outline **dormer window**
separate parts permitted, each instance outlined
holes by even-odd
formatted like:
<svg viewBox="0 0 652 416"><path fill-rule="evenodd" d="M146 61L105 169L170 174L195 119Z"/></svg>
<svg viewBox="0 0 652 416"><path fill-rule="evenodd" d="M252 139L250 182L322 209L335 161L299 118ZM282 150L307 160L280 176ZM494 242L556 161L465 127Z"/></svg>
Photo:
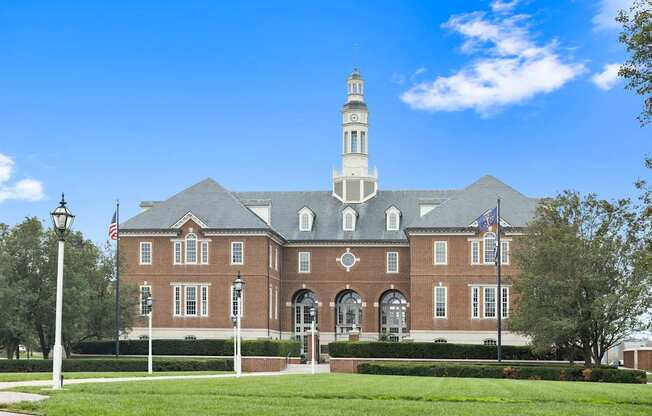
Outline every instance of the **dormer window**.
<svg viewBox="0 0 652 416"><path fill-rule="evenodd" d="M393 206L386 210L386 231L398 231L400 227L400 210Z"/></svg>
<svg viewBox="0 0 652 416"><path fill-rule="evenodd" d="M314 220L314 213L307 207L303 207L299 212L299 231L312 231L313 224Z"/></svg>
<svg viewBox="0 0 652 416"><path fill-rule="evenodd" d="M350 207L347 207L343 212L343 230L346 231L355 231L356 223L356 213L354 209Z"/></svg>

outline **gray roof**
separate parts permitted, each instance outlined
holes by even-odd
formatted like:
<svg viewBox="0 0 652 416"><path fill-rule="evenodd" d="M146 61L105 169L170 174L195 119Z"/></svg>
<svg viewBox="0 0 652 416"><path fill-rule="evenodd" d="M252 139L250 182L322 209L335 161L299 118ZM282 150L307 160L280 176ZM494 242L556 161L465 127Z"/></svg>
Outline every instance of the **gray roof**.
<svg viewBox="0 0 652 416"><path fill-rule="evenodd" d="M178 193L167 200L155 203L152 207L121 224L121 229L126 230L159 229L168 229L185 215L190 212L206 224L207 228L222 229L248 229L269 228L267 224L245 206L230 192L210 178L202 181Z"/></svg>
<svg viewBox="0 0 652 416"><path fill-rule="evenodd" d="M290 192L230 192L211 179L207 179L175 195L167 200L155 203L153 207L126 221L121 227L125 230L168 229L190 211L212 229L264 229L273 231L289 241L406 241L405 229L438 228L466 228L487 210L494 207L498 196L502 198L501 217L513 227L523 227L533 218L538 199L526 197L492 176L484 176L463 190L425 190L379 191L376 197L362 204L344 204L334 197L330 191ZM401 231L386 231L385 211L393 206L401 211ZM312 232L299 231L298 212L304 207L310 208L315 215ZM350 205L358 214L355 231L342 231L342 211ZM244 205L271 205L271 228ZM420 216L420 204L434 204L439 205L424 216Z"/></svg>
<svg viewBox="0 0 652 416"><path fill-rule="evenodd" d="M467 227L488 210L496 206L497 197L501 197L501 218L513 227L525 227L530 220L534 218L536 209L539 199L525 196L492 176L486 175L457 193L438 207L408 226L410 228L454 228Z"/></svg>

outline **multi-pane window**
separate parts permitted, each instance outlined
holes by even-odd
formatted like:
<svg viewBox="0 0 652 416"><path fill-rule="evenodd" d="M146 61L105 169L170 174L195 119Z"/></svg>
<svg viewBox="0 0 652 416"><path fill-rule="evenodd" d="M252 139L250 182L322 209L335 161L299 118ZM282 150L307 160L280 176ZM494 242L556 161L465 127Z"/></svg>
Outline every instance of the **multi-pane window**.
<svg viewBox="0 0 652 416"><path fill-rule="evenodd" d="M272 269L273 267L273 248L271 244L269 246L269 252L268 250L269 258L269 268Z"/></svg>
<svg viewBox="0 0 652 416"><path fill-rule="evenodd" d="M231 245L231 264L238 265L244 264L244 254L243 247L244 243L242 242L232 242Z"/></svg>
<svg viewBox="0 0 652 416"><path fill-rule="evenodd" d="M435 289L435 318L447 318L447 287L437 286Z"/></svg>
<svg viewBox="0 0 652 416"><path fill-rule="evenodd" d="M149 312L147 305L147 299L151 294L151 287L149 286L140 286L140 315L146 316Z"/></svg>
<svg viewBox="0 0 652 416"><path fill-rule="evenodd" d="M434 246L434 265L447 265L447 241L435 241Z"/></svg>
<svg viewBox="0 0 652 416"><path fill-rule="evenodd" d="M185 316L193 316L197 315L197 292L196 294L197 288L194 286L185 286Z"/></svg>
<svg viewBox="0 0 652 416"><path fill-rule="evenodd" d="M185 241L185 262L191 264L197 263L197 237L193 234L187 234Z"/></svg>
<svg viewBox="0 0 652 416"><path fill-rule="evenodd" d="M472 287L472 318L478 318L479 316L479 287Z"/></svg>
<svg viewBox="0 0 652 416"><path fill-rule="evenodd" d="M208 287L206 286L202 286L200 287L201 293L201 310L200 315L203 316L208 316Z"/></svg>
<svg viewBox="0 0 652 416"><path fill-rule="evenodd" d="M399 270L398 265L398 252L387 252L387 273L398 273Z"/></svg>
<svg viewBox="0 0 652 416"><path fill-rule="evenodd" d="M268 297L269 311L269 315L267 315L271 318L273 315L273 289L272 285L270 285L268 291Z"/></svg>
<svg viewBox="0 0 652 416"><path fill-rule="evenodd" d="M507 287L501 287L502 296L501 303L501 317L506 319L509 315L509 288Z"/></svg>
<svg viewBox="0 0 652 416"><path fill-rule="evenodd" d="M478 240L474 240L472 241L471 242L471 264L479 264L480 262L480 241Z"/></svg>
<svg viewBox="0 0 652 416"><path fill-rule="evenodd" d="M509 245L509 241L501 241L501 264L505 264L505 265L509 264L510 260Z"/></svg>
<svg viewBox="0 0 652 416"><path fill-rule="evenodd" d="M150 242L141 242L140 245L140 264L147 265L153 264L152 263L152 243Z"/></svg>
<svg viewBox="0 0 652 416"><path fill-rule="evenodd" d="M310 231L310 215L307 213L302 213L300 216L300 231Z"/></svg>
<svg viewBox="0 0 652 416"><path fill-rule="evenodd" d="M182 243L179 241L175 241L174 244L174 254L173 252L174 258L174 264L182 264Z"/></svg>
<svg viewBox="0 0 652 416"><path fill-rule="evenodd" d="M299 252L299 257L298 272L301 273L310 273L311 269L311 259L310 252Z"/></svg>
<svg viewBox="0 0 652 416"><path fill-rule="evenodd" d="M181 291L182 287L180 286L174 286L174 316L178 316L182 315L181 300Z"/></svg>
<svg viewBox="0 0 652 416"><path fill-rule="evenodd" d="M200 243L201 251L201 264L208 264L209 262L209 246L208 241L203 241Z"/></svg>
<svg viewBox="0 0 652 416"><path fill-rule="evenodd" d="M279 270L278 263L279 265L279 250L277 246L275 249L275 270Z"/></svg>
<svg viewBox="0 0 652 416"><path fill-rule="evenodd" d="M275 290L275 319L279 320L278 319L278 310L279 306L278 293L278 287L276 287Z"/></svg>
<svg viewBox="0 0 652 416"><path fill-rule="evenodd" d="M343 227L345 231L353 231L354 229L354 217L352 213L345 213L344 216L344 227Z"/></svg>
<svg viewBox="0 0 652 416"><path fill-rule="evenodd" d="M239 298L238 300L237 292L233 286L231 286L231 300L230 315L232 318L238 315L238 304ZM240 317L244 316L244 293L241 293L241 297L240 301L242 302L242 306L240 310Z"/></svg>
<svg viewBox="0 0 652 416"><path fill-rule="evenodd" d="M486 264L490 264L495 262L496 237L495 234L490 232L491 233L486 233L484 239L483 243L484 247L484 257L483 262Z"/></svg>
<svg viewBox="0 0 652 416"><path fill-rule="evenodd" d="M387 230L390 231L397 231L399 228L399 216L397 212L389 212L387 215Z"/></svg>
<svg viewBox="0 0 652 416"><path fill-rule="evenodd" d="M496 287L484 287L484 318L496 318Z"/></svg>
<svg viewBox="0 0 652 416"><path fill-rule="evenodd" d="M351 152L353 153L357 153L358 151L358 140L357 131L352 131L351 134Z"/></svg>

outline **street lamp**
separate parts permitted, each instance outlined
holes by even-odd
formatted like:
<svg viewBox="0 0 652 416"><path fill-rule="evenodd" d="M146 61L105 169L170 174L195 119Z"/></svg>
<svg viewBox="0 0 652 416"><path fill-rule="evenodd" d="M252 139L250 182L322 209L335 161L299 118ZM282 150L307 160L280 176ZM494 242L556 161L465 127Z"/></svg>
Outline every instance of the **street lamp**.
<svg viewBox="0 0 652 416"><path fill-rule="evenodd" d="M153 299L150 293L146 299L146 303L148 315L148 326L149 324L148 333L148 373L151 374L153 373L153 365L152 342L152 319Z"/></svg>
<svg viewBox="0 0 652 416"><path fill-rule="evenodd" d="M62 385L62 374L61 376L63 350L62 343L62 315L63 281L64 251L65 233L71 226L75 217L66 206L63 192L62 194L60 204L50 215L53 223L54 228L58 235L59 240L58 245L57 282L56 287L55 342L53 349L53 389L61 389Z"/></svg>
<svg viewBox="0 0 652 416"><path fill-rule="evenodd" d="M315 374L315 367L316 363L315 354L316 356L315 347L315 324L316 310L314 306L310 306L311 328L311 356L312 360L311 365L311 370L312 374Z"/></svg>
<svg viewBox="0 0 652 416"><path fill-rule="evenodd" d="M236 371L236 375L238 370L237 366L238 364L237 362L238 352L237 345L238 347L237 339L238 335L237 328L237 318L234 314L232 317L233 329L234 332L233 337L233 348L234 346L233 355L234 371Z"/></svg>
<svg viewBox="0 0 652 416"><path fill-rule="evenodd" d="M242 342L241 337L241 328L242 306L242 295L245 287L245 283L242 279L239 270L236 277L233 283L233 286L236 293L237 304L236 325L236 340L237 344L236 357L236 376L240 378L242 371L242 359L241 346Z"/></svg>

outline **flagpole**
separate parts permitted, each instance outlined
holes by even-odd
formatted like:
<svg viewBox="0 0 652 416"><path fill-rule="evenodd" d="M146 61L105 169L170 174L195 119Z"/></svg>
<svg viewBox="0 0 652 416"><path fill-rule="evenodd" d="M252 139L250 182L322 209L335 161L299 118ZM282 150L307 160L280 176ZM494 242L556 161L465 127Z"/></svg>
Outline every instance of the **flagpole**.
<svg viewBox="0 0 652 416"><path fill-rule="evenodd" d="M502 359L501 357L502 337L502 331L501 312L502 302L501 279L501 241L500 218L500 207L501 201L498 197L497 202L496 224L497 236L496 264L497 266L497 294L496 298L498 299L497 304L497 361L500 363Z"/></svg>
<svg viewBox="0 0 652 416"><path fill-rule="evenodd" d="M119 200L116 200L116 280L115 289L116 293L115 308L115 354L117 358L120 354L119 349L120 321L120 266L119 243L120 238L119 215Z"/></svg>

